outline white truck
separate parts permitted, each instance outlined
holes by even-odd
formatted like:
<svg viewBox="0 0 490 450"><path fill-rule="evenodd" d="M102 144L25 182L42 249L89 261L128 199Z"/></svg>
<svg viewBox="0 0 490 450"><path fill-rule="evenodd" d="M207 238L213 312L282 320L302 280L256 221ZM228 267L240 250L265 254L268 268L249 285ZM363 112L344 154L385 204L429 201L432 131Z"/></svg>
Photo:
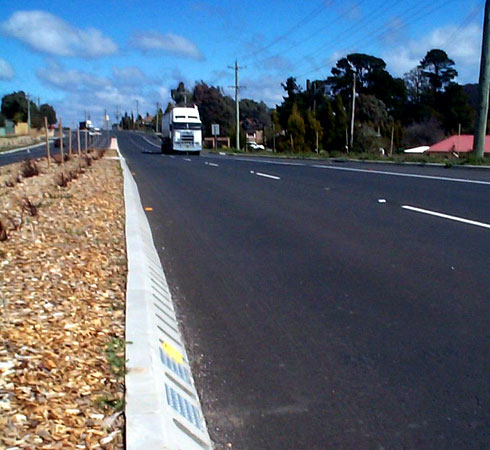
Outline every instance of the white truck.
<svg viewBox="0 0 490 450"><path fill-rule="evenodd" d="M161 149L162 153L181 152L190 153L199 155L202 149L202 124L197 106L192 107L175 107L163 116L161 124L161 136L162 142Z"/></svg>

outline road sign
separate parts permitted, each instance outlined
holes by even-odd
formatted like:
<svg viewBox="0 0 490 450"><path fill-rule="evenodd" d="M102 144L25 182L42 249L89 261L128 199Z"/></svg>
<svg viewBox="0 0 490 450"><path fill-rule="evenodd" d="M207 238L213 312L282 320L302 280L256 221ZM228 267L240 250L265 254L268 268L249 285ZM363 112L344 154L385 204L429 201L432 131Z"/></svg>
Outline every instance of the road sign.
<svg viewBox="0 0 490 450"><path fill-rule="evenodd" d="M218 136L220 133L220 125L218 124L213 124L211 125L212 131L212 135L214 136Z"/></svg>

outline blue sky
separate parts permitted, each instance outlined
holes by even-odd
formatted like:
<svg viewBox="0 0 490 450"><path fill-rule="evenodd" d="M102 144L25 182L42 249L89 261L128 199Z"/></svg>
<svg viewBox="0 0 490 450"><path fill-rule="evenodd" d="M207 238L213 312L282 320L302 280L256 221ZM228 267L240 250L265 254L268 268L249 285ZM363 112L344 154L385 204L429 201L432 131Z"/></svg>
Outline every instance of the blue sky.
<svg viewBox="0 0 490 450"><path fill-rule="evenodd" d="M114 121L116 112L136 112L136 102L141 114L155 111L157 102L165 107L169 99L169 91L182 81L190 87L198 80L223 87L230 96L235 73L227 67L237 59L241 66L240 79L245 88L241 96L265 101L270 107L281 102L283 91L280 84L293 75L303 87L306 79L325 79L338 59L352 52L368 53L384 59L393 76L401 76L415 66L430 48L443 48L456 63L460 83L477 82L478 77L484 0L315 0L307 2L292 1L182 0L139 0L31 1L15 2L0 0L0 96L18 90L24 90L34 97L53 105L65 124L74 125L88 113L96 123L101 123L105 109Z"/></svg>

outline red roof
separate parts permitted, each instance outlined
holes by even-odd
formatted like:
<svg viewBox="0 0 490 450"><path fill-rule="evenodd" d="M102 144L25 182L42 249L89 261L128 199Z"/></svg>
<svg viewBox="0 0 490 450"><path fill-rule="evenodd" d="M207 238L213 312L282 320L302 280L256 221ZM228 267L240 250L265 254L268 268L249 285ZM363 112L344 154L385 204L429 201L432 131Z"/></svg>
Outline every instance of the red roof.
<svg viewBox="0 0 490 450"><path fill-rule="evenodd" d="M455 135L439 142L433 145L429 148L428 152L461 152L459 153L471 152L473 149L474 135ZM484 152L490 154L490 136L486 135L485 138Z"/></svg>

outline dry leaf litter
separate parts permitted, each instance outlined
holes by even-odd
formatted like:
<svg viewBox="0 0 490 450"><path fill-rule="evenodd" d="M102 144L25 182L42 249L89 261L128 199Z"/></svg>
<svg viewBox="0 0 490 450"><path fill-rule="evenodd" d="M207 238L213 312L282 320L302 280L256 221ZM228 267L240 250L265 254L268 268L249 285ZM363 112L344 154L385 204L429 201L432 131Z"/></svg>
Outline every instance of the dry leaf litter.
<svg viewBox="0 0 490 450"><path fill-rule="evenodd" d="M16 175L24 170L22 164L14 164L0 168L0 220L4 234L0 249L0 449L110 449L123 448L124 354L124 308L126 273L126 257L124 239L124 207L122 189L122 175L118 161L101 158L102 152L92 151L92 157L74 157L62 166L52 163L49 169L46 160L38 160L35 164L41 174L27 178Z"/></svg>

